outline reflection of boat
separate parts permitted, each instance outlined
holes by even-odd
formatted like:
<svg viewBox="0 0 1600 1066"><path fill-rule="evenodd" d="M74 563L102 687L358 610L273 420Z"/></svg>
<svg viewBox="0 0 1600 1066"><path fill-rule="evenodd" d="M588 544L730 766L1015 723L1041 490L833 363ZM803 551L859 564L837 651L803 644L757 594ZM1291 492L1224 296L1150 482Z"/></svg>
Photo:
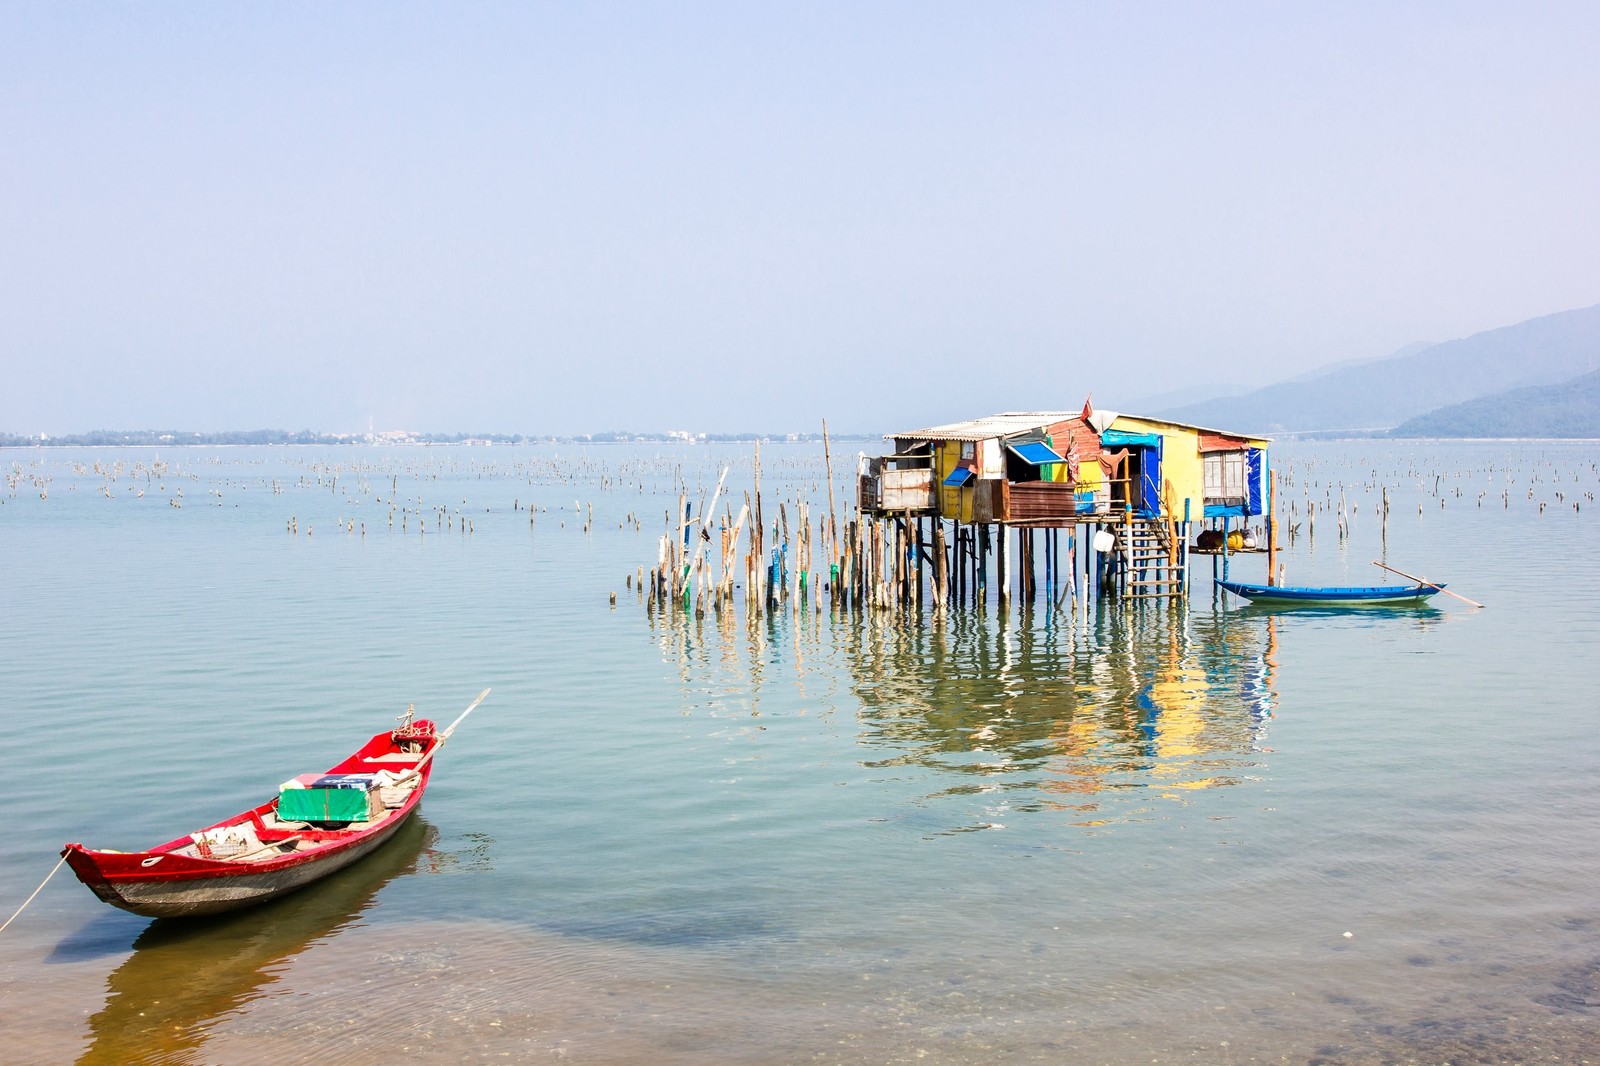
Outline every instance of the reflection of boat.
<svg viewBox="0 0 1600 1066"><path fill-rule="evenodd" d="M378 734L323 775L304 775L286 784L275 799L216 824L142 852L95 851L72 842L61 853L82 881L102 900L134 913L152 917L206 915L260 903L332 874L371 853L391 837L417 809L430 778L433 757L459 723L487 694L487 689L444 733L436 733L432 721L405 719L401 727Z"/></svg>
<svg viewBox="0 0 1600 1066"><path fill-rule="evenodd" d="M369 909L382 888L396 878L414 872L417 859L437 838L437 830L418 815L395 832L391 842L368 862L329 877L316 891L276 901L248 913L193 920L151 923L133 942L133 953L108 977L106 1004L88 1020L88 1045L78 1065L202 1061L199 1054L213 1022L253 1000L282 972L286 961L351 924Z"/></svg>
<svg viewBox="0 0 1600 1066"><path fill-rule="evenodd" d="M1216 585L1255 603L1283 605L1354 606L1415 605L1443 590L1445 585L1422 583L1404 586L1348 586L1344 587L1270 586L1230 581L1218 578Z"/></svg>
<svg viewBox="0 0 1600 1066"><path fill-rule="evenodd" d="M1374 605L1348 604L1311 604L1264 601L1244 604L1230 613L1243 617L1276 618L1292 617L1297 620L1328 619L1344 619L1367 625L1386 624L1397 619L1414 619L1425 624L1443 619L1447 616L1431 602L1423 601Z"/></svg>

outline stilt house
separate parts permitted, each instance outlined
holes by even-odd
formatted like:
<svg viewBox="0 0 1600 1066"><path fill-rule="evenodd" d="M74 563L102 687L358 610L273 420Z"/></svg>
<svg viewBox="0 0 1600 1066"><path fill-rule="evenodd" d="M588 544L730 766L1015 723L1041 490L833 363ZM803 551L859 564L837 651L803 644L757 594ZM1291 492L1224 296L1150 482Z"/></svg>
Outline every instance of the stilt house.
<svg viewBox="0 0 1600 1066"><path fill-rule="evenodd" d="M1034 530L1067 530L1069 558L1076 558L1076 526L1090 525L1102 585L1109 580L1129 596L1169 596L1186 589L1191 538L1200 528L1248 525L1251 518L1270 519L1268 440L1169 421L1094 409L1087 401L1081 411L1009 412L963 422L893 433L893 453L861 460L858 504L863 514L920 522L924 518L956 524L954 542L976 552L979 573L990 543L994 543L999 574L1006 573L1008 530L1019 529L1024 591L1031 580ZM1045 541L1046 566L1059 545L1053 536ZM960 528L972 527L964 540Z"/></svg>

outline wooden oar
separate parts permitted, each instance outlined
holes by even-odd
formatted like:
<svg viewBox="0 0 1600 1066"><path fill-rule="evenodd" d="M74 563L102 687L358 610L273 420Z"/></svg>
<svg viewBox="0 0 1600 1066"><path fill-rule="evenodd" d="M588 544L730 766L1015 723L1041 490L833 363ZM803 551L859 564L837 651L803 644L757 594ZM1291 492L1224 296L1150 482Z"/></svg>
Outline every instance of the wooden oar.
<svg viewBox="0 0 1600 1066"><path fill-rule="evenodd" d="M399 776L392 784L396 786L413 777L419 775L421 771L445 743L457 727L490 693L491 689L485 689L477 697L439 737L433 747L409 770Z"/></svg>
<svg viewBox="0 0 1600 1066"><path fill-rule="evenodd" d="M1475 607L1482 608L1484 605L1452 591L1441 585L1391 567L1381 562L1374 560L1372 564L1400 576L1416 582L1421 585L1429 586L1456 598Z"/></svg>

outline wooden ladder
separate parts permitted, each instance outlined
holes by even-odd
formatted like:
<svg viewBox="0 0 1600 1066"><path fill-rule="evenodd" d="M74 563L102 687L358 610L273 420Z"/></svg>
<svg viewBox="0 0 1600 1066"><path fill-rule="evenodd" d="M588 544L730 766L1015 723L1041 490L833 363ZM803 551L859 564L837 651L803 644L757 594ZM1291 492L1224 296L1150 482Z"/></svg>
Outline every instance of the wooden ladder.
<svg viewBox="0 0 1600 1066"><path fill-rule="evenodd" d="M1185 555L1174 542L1167 522L1158 518L1135 516L1120 527L1125 541L1123 553L1124 579L1124 597L1130 599L1180 598L1186 593Z"/></svg>

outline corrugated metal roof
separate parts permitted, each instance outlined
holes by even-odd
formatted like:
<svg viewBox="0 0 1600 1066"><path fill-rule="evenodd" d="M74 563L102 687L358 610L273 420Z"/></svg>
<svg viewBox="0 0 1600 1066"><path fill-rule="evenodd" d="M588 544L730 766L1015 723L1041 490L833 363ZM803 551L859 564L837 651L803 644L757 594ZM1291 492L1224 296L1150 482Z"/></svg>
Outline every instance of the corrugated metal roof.
<svg viewBox="0 0 1600 1066"><path fill-rule="evenodd" d="M1154 424L1170 426L1202 433L1208 433L1220 436L1238 438L1248 441L1260 441L1270 443L1272 438L1262 435L1225 430L1166 419L1127 413L1123 413L1116 416Z"/></svg>
<svg viewBox="0 0 1600 1066"><path fill-rule="evenodd" d="M1081 412L1047 412L1008 412L956 423L887 434L885 439L913 439L919 441L977 441L1039 430L1062 422L1079 420ZM1188 430L1256 441L1270 442L1271 438L1249 433L1241 433L1153 417L1108 410L1093 412L1092 426L1098 433L1121 417Z"/></svg>
<svg viewBox="0 0 1600 1066"><path fill-rule="evenodd" d="M945 425L888 434L885 439L898 439L913 438L922 440L955 441L977 441L1006 436L1037 429L1076 418L1078 412L1008 412L977 419Z"/></svg>
<svg viewBox="0 0 1600 1066"><path fill-rule="evenodd" d="M1248 446L1248 438L1213 433L1202 431L1199 436L1199 451L1204 452L1238 450L1245 450Z"/></svg>

